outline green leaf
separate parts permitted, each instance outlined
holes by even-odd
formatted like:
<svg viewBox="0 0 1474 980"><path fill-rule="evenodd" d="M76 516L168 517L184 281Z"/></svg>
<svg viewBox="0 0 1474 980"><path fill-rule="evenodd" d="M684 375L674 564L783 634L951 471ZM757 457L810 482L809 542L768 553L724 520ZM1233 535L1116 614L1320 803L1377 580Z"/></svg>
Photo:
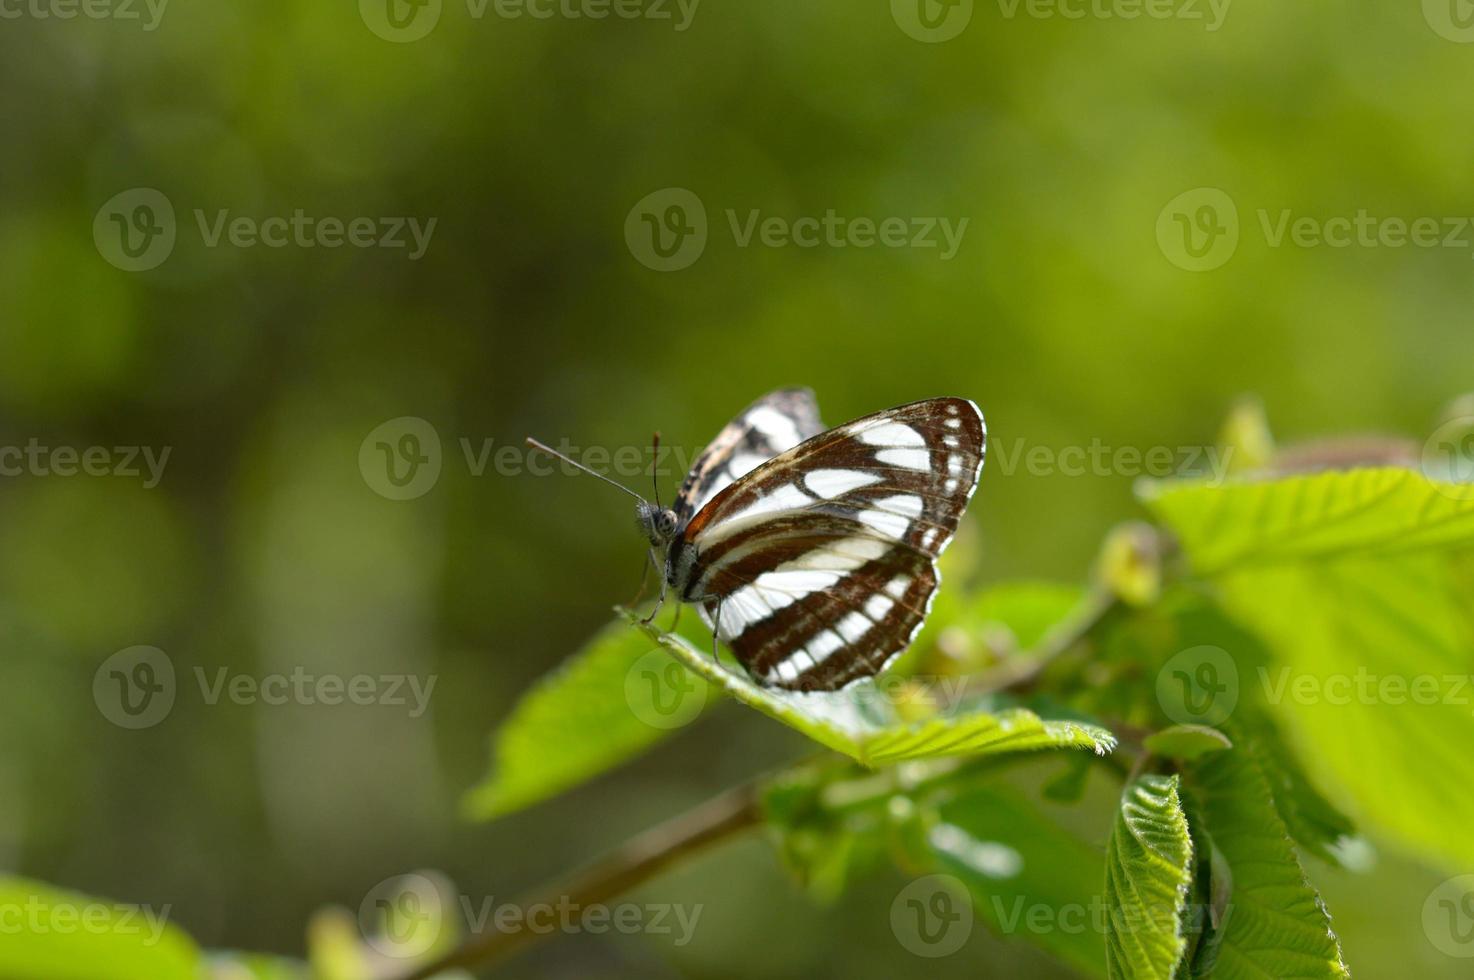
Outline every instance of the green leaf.
<svg viewBox="0 0 1474 980"><path fill-rule="evenodd" d="M1220 751L1233 747L1230 739L1220 731L1209 726L1197 725L1176 725L1147 736L1143 742L1144 747L1153 754L1167 758L1191 760L1211 752Z"/></svg>
<svg viewBox="0 0 1474 980"><path fill-rule="evenodd" d="M1243 726L1253 725L1253 737L1257 754L1274 797L1275 806L1290 835L1300 847L1323 860L1359 871L1363 865L1349 858L1363 856L1369 846L1355 838L1354 823L1326 799L1313 783L1284 737L1267 717L1261 718L1257 714L1239 722Z"/></svg>
<svg viewBox="0 0 1474 980"><path fill-rule="evenodd" d="M1231 891L1216 946L1216 963L1211 974L1213 980L1261 980L1266 976L1309 980L1350 977L1321 899L1306 878L1286 827L1274 806L1270 786L1252 743L1235 732L1236 747L1232 751L1212 754L1188 768L1189 783L1212 840L1231 870Z"/></svg>
<svg viewBox="0 0 1474 980"><path fill-rule="evenodd" d="M1182 921L1192 876L1192 846L1179 795L1179 778L1145 774L1127 786L1106 854L1106 900L1110 915L1107 921L1106 956L1108 977L1138 980L1171 980L1187 947Z"/></svg>
<svg viewBox="0 0 1474 980"><path fill-rule="evenodd" d="M942 805L926 839L939 870L954 875L968 886L976 914L998 934L1037 945L1089 976L1105 976L1100 950L1101 934L1105 926L1099 895L1103 852L1057 824L1023 793L999 780L965 791Z"/></svg>
<svg viewBox="0 0 1474 980"><path fill-rule="evenodd" d="M703 710L709 699L707 683L670 660L649 637L618 619L599 633L584 649L526 693L492 737L493 770L487 780L468 795L465 808L475 818L488 819L522 809L594 777L636 755L690 721Z"/></svg>
<svg viewBox="0 0 1474 980"><path fill-rule="evenodd" d="M1340 558L1396 555L1474 545L1474 492L1474 488L1434 483L1416 471L1397 467L1333 472L1216 487L1197 481L1144 481L1141 493L1154 512L1171 526L1182 541L1194 569L1204 575L1251 566L1328 561Z"/></svg>
<svg viewBox="0 0 1474 980"><path fill-rule="evenodd" d="M0 943L0 980L140 980L199 980L201 956L193 942L180 930L168 923L169 907L150 908L97 899L21 878L0 876L0 910L6 913L4 936Z"/></svg>
<svg viewBox="0 0 1474 980"><path fill-rule="evenodd" d="M896 723L884 689L871 685L856 685L844 691L799 693L757 686L744 675L720 665L681 636L661 633L651 625L639 628L687 667L742 702L791 727L819 743L873 768L906 760L951 756L968 756L1056 748L1084 748L1102 755L1115 748L1114 736L1099 727L1075 721L1045 721L1025 709L1012 709L997 713L966 710L913 723Z"/></svg>
<svg viewBox="0 0 1474 980"><path fill-rule="evenodd" d="M1468 560L1474 545L1474 500L1459 487L1432 483L1411 470L1362 470L1214 489L1194 484L1165 491L1152 505L1171 522L1195 568L1211 574L1227 612L1262 637L1277 661L1238 679L1259 689L1302 758L1314 758L1316 772L1359 823L1395 837L1416 853L1453 870L1474 863L1474 838L1462 829L1474 821L1474 757L1461 748L1474 743L1474 688L1467 682L1474 659L1474 588ZM1314 821L1336 821L1307 797L1287 797L1281 788L1277 798L1307 818L1290 820L1297 837L1317 838Z"/></svg>

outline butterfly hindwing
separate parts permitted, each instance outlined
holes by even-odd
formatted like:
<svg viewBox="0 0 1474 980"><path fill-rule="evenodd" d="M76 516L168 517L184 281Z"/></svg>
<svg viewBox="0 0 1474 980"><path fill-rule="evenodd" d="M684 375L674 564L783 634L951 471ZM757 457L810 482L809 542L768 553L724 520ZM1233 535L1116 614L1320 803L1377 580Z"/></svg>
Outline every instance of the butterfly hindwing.
<svg viewBox="0 0 1474 980"><path fill-rule="evenodd" d="M674 566L681 570L682 599L697 602L745 668L763 684L799 690L831 690L876 673L909 644L925 616L939 580L934 561L952 537L981 472L985 441L983 417L967 399L937 398L874 414L815 436L759 466L711 498L685 526L675 545Z"/></svg>
<svg viewBox="0 0 1474 980"><path fill-rule="evenodd" d="M697 458L679 491L673 507L679 524L684 524L721 491L760 465L823 431L814 394L809 388L786 388L771 392L750 405L722 430Z"/></svg>

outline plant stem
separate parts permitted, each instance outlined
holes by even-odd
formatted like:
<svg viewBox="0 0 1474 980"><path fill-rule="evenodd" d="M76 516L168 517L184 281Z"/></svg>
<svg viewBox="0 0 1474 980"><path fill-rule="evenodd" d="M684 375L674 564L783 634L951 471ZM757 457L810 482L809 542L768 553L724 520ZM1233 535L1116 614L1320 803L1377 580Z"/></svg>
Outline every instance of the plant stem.
<svg viewBox="0 0 1474 980"><path fill-rule="evenodd" d="M575 907L595 906L653 877L668 866L710 845L761 824L761 812L756 781L737 786L678 816L632 838L570 877L552 882L527 896L519 905L525 910L538 905L566 904ZM404 976L401 980L424 980L448 970L484 967L540 940L546 933L528 930L526 914L511 929L476 935L445 956Z"/></svg>
<svg viewBox="0 0 1474 980"><path fill-rule="evenodd" d="M1076 615L1050 631L1031 652L1010 657L1003 665L979 675L968 686L969 693L1021 692L1030 689L1049 666L1095 632L1109 616L1124 605L1118 597L1103 590L1090 594Z"/></svg>

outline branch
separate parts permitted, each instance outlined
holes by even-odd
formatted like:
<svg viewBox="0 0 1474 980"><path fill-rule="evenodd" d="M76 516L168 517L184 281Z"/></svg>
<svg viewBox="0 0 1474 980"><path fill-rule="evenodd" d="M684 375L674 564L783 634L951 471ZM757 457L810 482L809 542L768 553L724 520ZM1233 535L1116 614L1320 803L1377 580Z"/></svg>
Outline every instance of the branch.
<svg viewBox="0 0 1474 980"><path fill-rule="evenodd" d="M551 883L523 898L521 908L564 901L578 906L597 905L651 878L670 865L708 846L760 824L762 817L756 781L733 788L680 815L634 837L566 879ZM473 936L451 953L404 976L401 980L424 980L449 970L482 967L508 956L543 937L543 933L528 930L526 915L518 917L515 928Z"/></svg>
<svg viewBox="0 0 1474 980"><path fill-rule="evenodd" d="M1100 590L1089 595L1079 613L1048 632L1035 649L1026 654L1016 654L994 669L978 674L968 685L968 693L1026 692L1034 685L1049 666L1094 634L1111 615L1123 606L1122 601L1113 594Z"/></svg>

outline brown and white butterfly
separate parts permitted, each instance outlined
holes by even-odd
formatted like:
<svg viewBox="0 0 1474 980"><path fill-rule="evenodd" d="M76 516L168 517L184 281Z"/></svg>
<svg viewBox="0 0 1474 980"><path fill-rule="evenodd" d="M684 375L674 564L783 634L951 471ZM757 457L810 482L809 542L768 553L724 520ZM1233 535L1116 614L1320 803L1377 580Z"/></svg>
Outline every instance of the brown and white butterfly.
<svg viewBox="0 0 1474 980"><path fill-rule="evenodd" d="M835 690L878 673L910 644L928 612L939 583L936 560L951 539L978 482L984 459L986 428L976 404L962 398L934 398L878 412L825 432L811 390L780 389L756 401L726 426L698 458L669 510L640 498L636 514L662 576L661 593L697 606L704 620L757 683L794 691Z"/></svg>

